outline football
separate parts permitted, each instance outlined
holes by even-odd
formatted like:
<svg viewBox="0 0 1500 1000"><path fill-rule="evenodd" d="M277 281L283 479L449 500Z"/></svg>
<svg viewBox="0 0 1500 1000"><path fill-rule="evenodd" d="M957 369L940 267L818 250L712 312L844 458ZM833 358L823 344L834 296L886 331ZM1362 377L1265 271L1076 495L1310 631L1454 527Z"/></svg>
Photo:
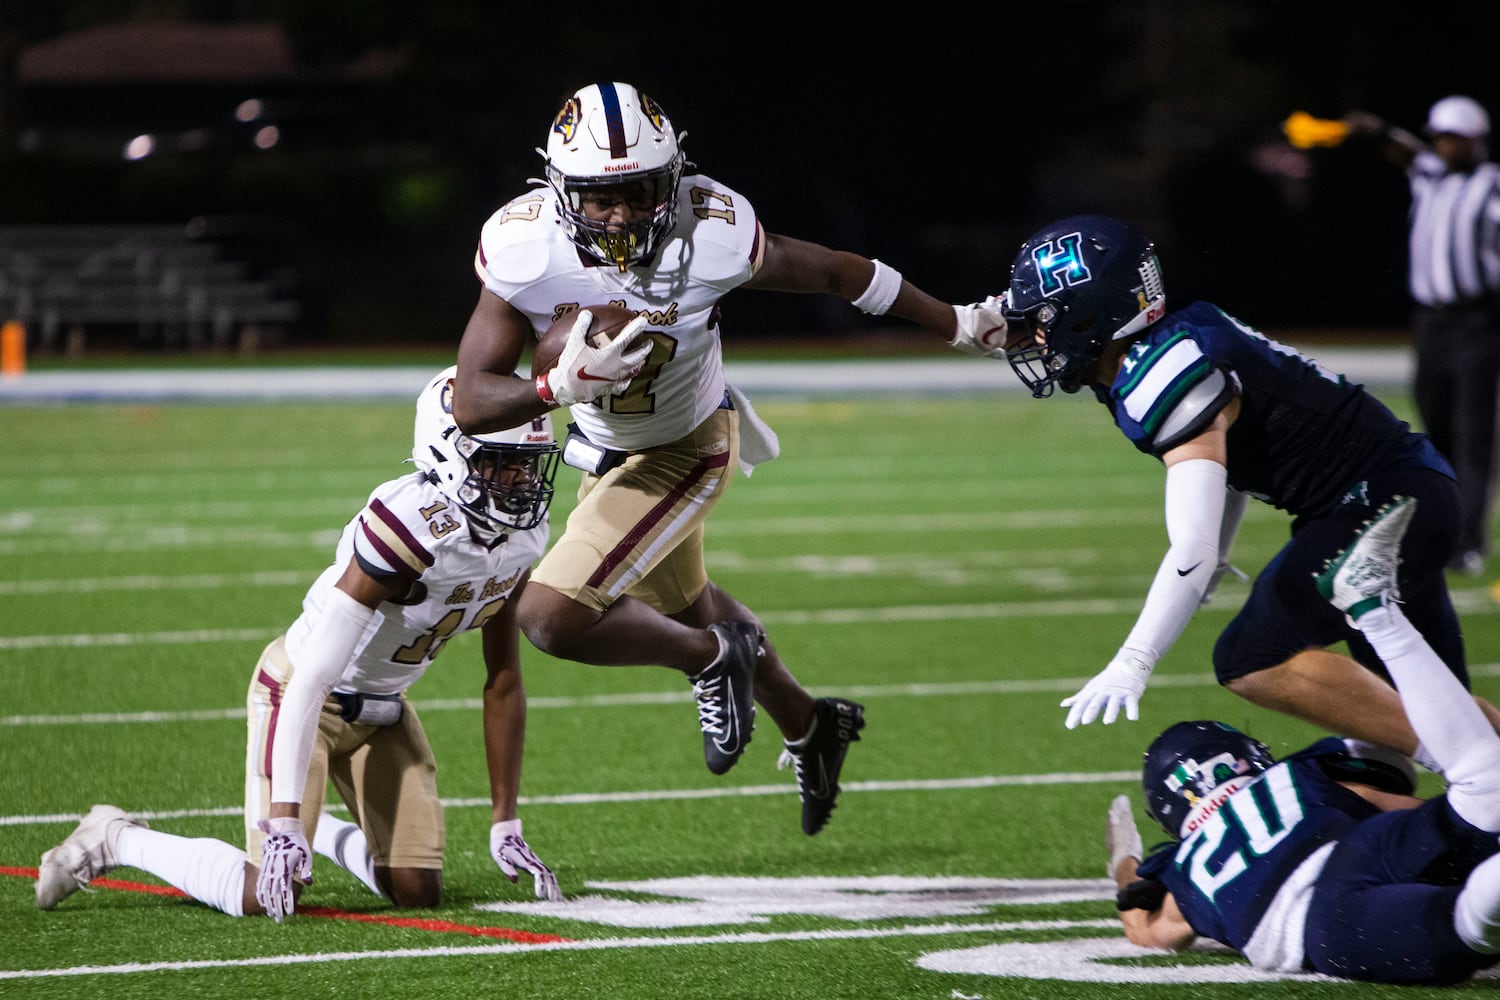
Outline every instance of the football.
<svg viewBox="0 0 1500 1000"><path fill-rule="evenodd" d="M531 373L534 378L554 367L577 317L577 311L565 314L553 322L537 344L532 357ZM616 305L606 304L582 307L592 313L593 319L588 340L592 346L598 347L610 342L621 330L638 315L637 311Z"/></svg>

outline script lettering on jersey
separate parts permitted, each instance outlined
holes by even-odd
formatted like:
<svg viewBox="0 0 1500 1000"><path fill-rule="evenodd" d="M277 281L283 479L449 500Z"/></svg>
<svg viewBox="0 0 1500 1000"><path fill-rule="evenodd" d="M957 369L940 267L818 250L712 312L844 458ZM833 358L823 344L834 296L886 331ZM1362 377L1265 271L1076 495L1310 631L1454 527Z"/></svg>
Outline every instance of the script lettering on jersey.
<svg viewBox="0 0 1500 1000"><path fill-rule="evenodd" d="M481 590L480 599L486 600L507 594L515 586L521 574L519 571L502 581L497 581L493 576L487 579Z"/></svg>
<svg viewBox="0 0 1500 1000"><path fill-rule="evenodd" d="M668 327L677 325L680 317L678 303L674 301L664 309L636 309L623 300L618 299L609 301L605 304L625 309L633 309L638 315L646 317L648 325L654 327ZM555 323L560 319L577 311L582 307L579 302L559 303L553 309L551 322Z"/></svg>
<svg viewBox="0 0 1500 1000"><path fill-rule="evenodd" d="M455 587L444 603L448 605L467 604L475 600L475 593L473 587L467 582L462 582Z"/></svg>

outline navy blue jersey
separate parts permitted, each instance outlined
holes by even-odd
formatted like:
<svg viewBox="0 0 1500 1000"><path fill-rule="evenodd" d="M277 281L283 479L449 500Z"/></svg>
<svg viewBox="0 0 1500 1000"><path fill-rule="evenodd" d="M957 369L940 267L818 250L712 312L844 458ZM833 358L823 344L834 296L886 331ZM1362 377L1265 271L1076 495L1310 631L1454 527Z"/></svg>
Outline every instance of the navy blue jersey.
<svg viewBox="0 0 1500 1000"><path fill-rule="evenodd" d="M1242 407L1228 435L1228 485L1298 516L1317 516L1335 505L1350 487L1377 469L1400 465L1419 465L1452 472L1424 435L1416 433L1371 394L1205 302L1196 302L1157 321L1127 354L1111 387L1095 387L1096 396L1110 408L1117 425L1139 450L1157 457L1199 435L1236 396Z"/></svg>
<svg viewBox="0 0 1500 1000"><path fill-rule="evenodd" d="M1216 809L1189 814L1190 828L1181 842L1156 850L1140 865L1139 876L1164 882L1193 931L1243 952L1284 882L1313 854L1349 833L1362 820L1378 813L1377 809L1324 773L1318 758L1344 754L1342 740L1326 739L1280 761L1231 796Z"/></svg>

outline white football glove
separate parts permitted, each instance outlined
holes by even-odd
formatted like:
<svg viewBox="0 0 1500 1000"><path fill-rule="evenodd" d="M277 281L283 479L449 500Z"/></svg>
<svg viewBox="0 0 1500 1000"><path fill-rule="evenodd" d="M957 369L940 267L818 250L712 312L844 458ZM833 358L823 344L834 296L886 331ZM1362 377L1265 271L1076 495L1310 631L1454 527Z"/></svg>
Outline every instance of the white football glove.
<svg viewBox="0 0 1500 1000"><path fill-rule="evenodd" d="M1220 562L1207 582L1204 594L1200 601L1200 606L1206 606L1210 605L1222 578L1227 574L1242 582L1248 582L1250 578L1246 572L1227 562Z"/></svg>
<svg viewBox="0 0 1500 1000"><path fill-rule="evenodd" d="M518 871L525 871L533 877L535 897L561 903L564 899L560 890L556 876L545 864L540 861L522 837L522 822L518 819L497 822L492 825L490 833L490 852L498 867L515 884L518 880Z"/></svg>
<svg viewBox="0 0 1500 1000"><path fill-rule="evenodd" d="M954 338L950 343L954 348L968 354L992 358L1004 358L1007 335L1007 322L1002 313L1009 292L1003 292L998 295L989 297L980 302L954 307L957 318L957 330Z"/></svg>
<svg viewBox="0 0 1500 1000"><path fill-rule="evenodd" d="M293 913L295 904L293 885L294 879L308 885L312 883L312 852L305 837L300 819L295 817L276 817L259 820L258 826L267 836L256 886L256 898L265 911L279 923Z"/></svg>
<svg viewBox="0 0 1500 1000"><path fill-rule="evenodd" d="M560 406L588 403L611 393L622 391L640 371L651 349L651 341L641 336L648 322L644 316L639 316L626 325L611 342L601 347L592 346L588 336L593 320L593 314L587 309L580 311L556 364L544 377L554 400Z"/></svg>
<svg viewBox="0 0 1500 1000"><path fill-rule="evenodd" d="M1107 816L1105 844L1109 859L1106 875L1113 880L1120 865L1127 858L1132 858L1139 862L1143 856L1143 842L1135 822L1129 797L1122 794L1112 800Z"/></svg>
<svg viewBox="0 0 1500 1000"><path fill-rule="evenodd" d="M1108 725L1114 723L1123 707L1130 722L1139 720L1139 702L1155 664L1145 656L1132 650L1121 649L1106 668L1089 681L1079 692L1063 700L1059 705L1070 709L1064 725L1071 730L1081 724L1090 724L1103 712L1102 724Z"/></svg>

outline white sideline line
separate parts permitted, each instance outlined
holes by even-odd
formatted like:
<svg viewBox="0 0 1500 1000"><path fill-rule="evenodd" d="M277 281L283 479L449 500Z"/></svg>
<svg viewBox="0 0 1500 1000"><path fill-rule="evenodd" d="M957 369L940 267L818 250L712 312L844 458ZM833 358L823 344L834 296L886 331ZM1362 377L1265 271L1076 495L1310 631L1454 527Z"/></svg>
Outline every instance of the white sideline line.
<svg viewBox="0 0 1500 1000"><path fill-rule="evenodd" d="M1139 784L1139 771L1110 771L1020 775L986 775L945 779L848 782L841 785L842 793L964 791L990 788L1115 783ZM617 792L575 793L546 796L519 796L518 806L563 806L654 802L796 795L796 785L789 779L786 784L684 789L661 789ZM184 810L132 811L132 816L150 821L190 818L239 817L243 812L243 805L237 805ZM82 816L74 813L0 816L0 827L14 827L77 823ZM489 798L445 799L440 800L445 809L492 808ZM346 812L341 806L329 806L333 812Z"/></svg>
<svg viewBox="0 0 1500 1000"><path fill-rule="evenodd" d="M430 368L411 366L349 366L177 369L145 367L127 369L35 371L0 383L0 406L49 403L196 402L229 403L276 400L364 399L410 401L433 374ZM800 400L887 393L911 397L991 392L1016 393L1024 389L1007 366L983 359L940 356L781 361L726 360L726 377L752 397ZM1409 386L1412 357L1403 347L1338 347L1319 343L1302 345L1300 350L1329 368L1371 386ZM1283 332L1285 342L1297 348L1300 338Z"/></svg>
<svg viewBox="0 0 1500 1000"><path fill-rule="evenodd" d="M284 955L231 959L122 964L111 966L81 966L53 969L0 970L0 979L35 979L94 975L123 975L154 972L317 964L378 959L434 958L564 951L583 951L733 944L761 944L801 941L879 939L901 937L926 937L956 934L1026 932L1083 929L1118 929L1119 921L1111 919L1071 920L994 921L973 924L953 923L877 928L859 928L776 932L744 932L716 935L610 938L527 944L517 943Z"/></svg>

